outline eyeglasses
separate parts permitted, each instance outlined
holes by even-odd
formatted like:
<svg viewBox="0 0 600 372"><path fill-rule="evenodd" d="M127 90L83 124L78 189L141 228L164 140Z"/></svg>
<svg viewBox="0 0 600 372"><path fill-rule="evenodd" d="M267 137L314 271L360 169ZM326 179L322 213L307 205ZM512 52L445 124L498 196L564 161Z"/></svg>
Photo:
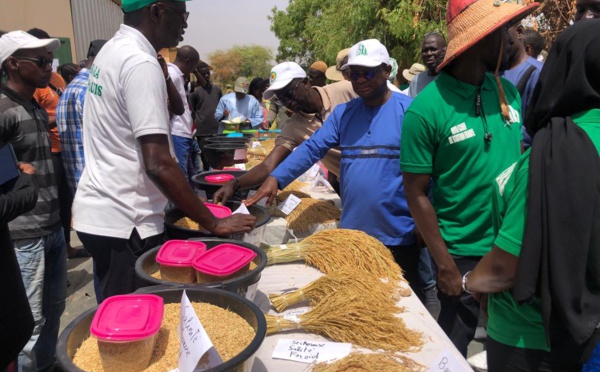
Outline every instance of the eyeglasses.
<svg viewBox="0 0 600 372"><path fill-rule="evenodd" d="M20 60L25 60L34 62L38 67L42 69L47 67L52 66L53 60L53 59L41 57L33 58L35 57L28 57L14 56L13 58Z"/></svg>
<svg viewBox="0 0 600 372"><path fill-rule="evenodd" d="M351 70L348 75L351 81L358 81L361 76L365 78L366 80L370 80L372 79L380 72L381 68L377 68L364 70L362 71Z"/></svg>
<svg viewBox="0 0 600 372"><path fill-rule="evenodd" d="M162 5L163 5L168 9L173 12L181 16L182 17L184 22L187 22L188 16L189 18L189 13L188 11L182 12L171 7L164 3L158 3Z"/></svg>
<svg viewBox="0 0 600 372"><path fill-rule="evenodd" d="M299 79L295 85L294 86L294 87L281 94L277 94L277 95L280 100L284 100L289 101L293 100L295 96L295 91L300 82L304 81L302 80L304 79Z"/></svg>

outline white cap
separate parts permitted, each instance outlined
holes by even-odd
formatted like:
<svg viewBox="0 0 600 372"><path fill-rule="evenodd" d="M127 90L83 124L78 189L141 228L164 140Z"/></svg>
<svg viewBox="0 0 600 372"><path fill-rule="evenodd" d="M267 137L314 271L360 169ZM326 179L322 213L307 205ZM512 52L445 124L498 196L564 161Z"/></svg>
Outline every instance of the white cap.
<svg viewBox="0 0 600 372"><path fill-rule="evenodd" d="M18 30L20 31L15 31L9 32L0 37L0 65L4 63L4 61L18 50L23 49L33 49L45 47L48 52L52 52L56 50L60 47L60 40L55 38L45 39L39 39L24 31Z"/></svg>
<svg viewBox="0 0 600 372"><path fill-rule="evenodd" d="M348 58L348 63L341 67L341 70L345 70L349 68L349 66L353 66L376 67L382 64L390 65L390 58L386 47L376 39L369 39L360 42L351 47Z"/></svg>
<svg viewBox="0 0 600 372"><path fill-rule="evenodd" d="M276 91L281 89L288 85L293 79L298 78L306 78L306 72L297 63L293 62L283 62L273 67L271 71L270 80L270 86L263 94L263 99L270 99L276 92Z"/></svg>

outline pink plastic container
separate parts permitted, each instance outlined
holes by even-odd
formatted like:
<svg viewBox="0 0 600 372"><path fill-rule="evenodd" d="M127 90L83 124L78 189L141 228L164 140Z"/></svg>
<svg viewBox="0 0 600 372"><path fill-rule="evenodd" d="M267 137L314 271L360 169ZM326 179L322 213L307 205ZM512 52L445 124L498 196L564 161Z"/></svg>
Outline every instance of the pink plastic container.
<svg viewBox="0 0 600 372"><path fill-rule="evenodd" d="M210 183L225 183L234 179L236 177L230 174L213 174L215 175L210 175L205 177L205 180ZM237 171L239 169L233 168Z"/></svg>
<svg viewBox="0 0 600 372"><path fill-rule="evenodd" d="M103 368L106 371L142 371L147 368L151 360L157 336L161 326L164 310L163 298L155 295L121 295L108 298L100 305L95 315L90 328L91 335L97 339Z"/></svg>
<svg viewBox="0 0 600 372"><path fill-rule="evenodd" d="M205 252L207 247L205 243L193 241L179 240L170 240L163 244L156 257L156 261L160 266L161 279L167 281L178 283L194 283L196 279L195 269L193 267L193 261L196 256Z"/></svg>
<svg viewBox="0 0 600 372"><path fill-rule="evenodd" d="M248 271L251 261L256 257L256 253L249 249L233 244L226 243L214 247L195 259L193 266L196 271L196 278L198 283L204 283L224 281L243 274Z"/></svg>
<svg viewBox="0 0 600 372"><path fill-rule="evenodd" d="M204 205L208 208L215 217L219 218L223 218L228 217L232 215L232 213L231 209L225 206L209 203L205 203Z"/></svg>

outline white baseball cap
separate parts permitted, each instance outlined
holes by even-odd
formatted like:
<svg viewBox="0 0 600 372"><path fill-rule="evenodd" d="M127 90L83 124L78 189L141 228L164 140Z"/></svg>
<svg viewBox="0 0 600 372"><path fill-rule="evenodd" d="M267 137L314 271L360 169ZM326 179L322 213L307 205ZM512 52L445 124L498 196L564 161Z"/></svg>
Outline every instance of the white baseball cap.
<svg viewBox="0 0 600 372"><path fill-rule="evenodd" d="M293 79L300 78L306 78L306 73L301 66L294 62L283 62L273 67L271 71L270 80L270 86L263 94L263 99L269 99L279 90L283 88L289 84Z"/></svg>
<svg viewBox="0 0 600 372"><path fill-rule="evenodd" d="M55 38L45 39L39 39L24 31L20 30L9 32L0 37L0 65L2 65L7 58L14 54L17 50L24 49L33 49L45 47L48 52L52 52L58 49L61 45L59 39Z"/></svg>
<svg viewBox="0 0 600 372"><path fill-rule="evenodd" d="M369 39L360 42L351 47L348 57L348 63L341 67L341 70L345 70L349 68L349 66L353 66L376 67L382 64L390 65L390 59L389 54L385 46L376 39Z"/></svg>

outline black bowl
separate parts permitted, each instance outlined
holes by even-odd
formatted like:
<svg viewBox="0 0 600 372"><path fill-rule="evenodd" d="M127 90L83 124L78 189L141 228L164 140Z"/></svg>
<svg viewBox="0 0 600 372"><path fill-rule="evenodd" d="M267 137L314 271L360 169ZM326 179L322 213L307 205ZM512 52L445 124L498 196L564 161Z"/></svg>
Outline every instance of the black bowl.
<svg viewBox="0 0 600 372"><path fill-rule="evenodd" d="M154 294L163 298L165 303L180 303L184 288L191 302L205 302L231 311L239 315L247 321L251 327L255 330L256 334L250 345L239 354L230 360L214 368L207 370L212 372L223 371L250 371L254 360L254 355L261 345L266 335L266 321L264 315L258 307L246 299L233 293L217 289L203 289L191 287L182 288L164 287L146 287L135 293ZM72 372L84 372L72 363L72 359L84 340L90 337L90 326L98 306L86 311L71 322L63 331L58 339L56 353L58 363L63 371Z"/></svg>
<svg viewBox="0 0 600 372"><path fill-rule="evenodd" d="M156 256L161 246L153 248L138 258L135 265L136 276L144 282L148 286L194 287L195 288L218 288L233 292L252 300L256 292L256 288L248 289L260 280L262 270L266 267L267 257L265 252L254 245L237 240L217 238L195 238L190 240L203 242L207 245L207 249L211 249L218 245L226 243L234 244L253 250L257 255L253 262L258 266L253 270L248 272L241 276L220 282L204 283L187 284L171 282L155 278L150 275L159 270L159 265L156 261Z"/></svg>
<svg viewBox="0 0 600 372"><path fill-rule="evenodd" d="M173 208L165 212L165 227L166 233L169 239L180 239L185 240L193 238L214 237L213 234L205 230L195 230L177 226L174 223L186 216L180 209ZM266 208L256 205L248 207L249 212L257 218L255 227L257 228L267 223L270 219L270 215ZM224 204L234 212L242 203L238 201L229 200ZM237 234L229 237L233 239L242 240L244 234Z"/></svg>
<svg viewBox="0 0 600 372"><path fill-rule="evenodd" d="M228 143L242 144L246 145L250 143L251 142L251 138L241 137L224 137L220 136L218 137L212 136L214 137L208 137L205 139L207 143L221 143L230 144Z"/></svg>
<svg viewBox="0 0 600 372"><path fill-rule="evenodd" d="M212 199L214 193L222 187L225 183L213 183L206 181L206 177L212 175L224 174L228 174L233 175L236 179L247 173L247 171L241 170L225 170L223 171L213 171L203 172L196 175L192 177L196 189L205 191L207 198ZM242 200L246 198L249 190L257 190L262 184L257 184L249 187L241 188L233 195L233 199Z"/></svg>
<svg viewBox="0 0 600 372"><path fill-rule="evenodd" d="M246 150L246 144L242 143L206 143L202 149L204 153L208 163L213 169L223 169L224 167L231 166L235 164L235 154L236 150Z"/></svg>

